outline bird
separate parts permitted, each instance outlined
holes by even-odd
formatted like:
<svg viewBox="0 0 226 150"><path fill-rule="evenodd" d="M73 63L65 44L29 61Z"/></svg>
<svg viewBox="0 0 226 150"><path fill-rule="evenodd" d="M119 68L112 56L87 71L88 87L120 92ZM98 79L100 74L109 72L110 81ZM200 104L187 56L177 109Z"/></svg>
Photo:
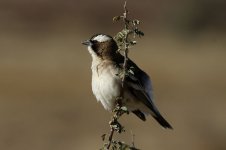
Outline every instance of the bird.
<svg viewBox="0 0 226 150"><path fill-rule="evenodd" d="M81 43L87 46L92 58L92 63L91 67L92 73L92 90L98 102L101 102L104 108L109 111L113 111L116 105L116 100L122 93L122 105L126 107L128 111L134 114L142 120L145 121L147 115L151 115L163 128L173 129L172 127L160 113L153 101L153 90L151 80L147 73L140 69L132 60L128 58L127 62L126 69L128 73L124 77L124 82L122 79L122 73L124 61L124 56L118 51L118 47L117 43L114 38L109 35L105 34L95 34L89 39ZM124 83L122 87L122 82Z"/></svg>

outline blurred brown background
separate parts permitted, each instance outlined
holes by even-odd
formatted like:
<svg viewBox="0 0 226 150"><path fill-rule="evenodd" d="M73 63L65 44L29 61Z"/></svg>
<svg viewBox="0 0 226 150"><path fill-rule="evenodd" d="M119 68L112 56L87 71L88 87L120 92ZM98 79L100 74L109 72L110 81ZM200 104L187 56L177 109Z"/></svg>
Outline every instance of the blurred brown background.
<svg viewBox="0 0 226 150"><path fill-rule="evenodd" d="M97 33L105 33L113 35L123 28L121 23L112 24L112 17L123 12L123 0L99 0L93 1L89 0L31 0L0 0L0 150L93 150L102 147L101 135L109 131L108 122L110 118L110 113L106 112L101 105L97 103L91 91L91 58L86 49L80 42ZM151 149L156 150L226 150L226 144L226 18L226 1L222 0L139 0L129 0L128 5L132 17L140 19L142 23L140 27L146 34L130 52L130 57L152 77L154 88L156 103L162 113L173 126L174 130L163 130L150 116L145 123L132 115L122 117L121 122L126 126L127 132L122 135L122 140L131 143L130 130L135 134L135 143L138 148L145 150Z"/></svg>

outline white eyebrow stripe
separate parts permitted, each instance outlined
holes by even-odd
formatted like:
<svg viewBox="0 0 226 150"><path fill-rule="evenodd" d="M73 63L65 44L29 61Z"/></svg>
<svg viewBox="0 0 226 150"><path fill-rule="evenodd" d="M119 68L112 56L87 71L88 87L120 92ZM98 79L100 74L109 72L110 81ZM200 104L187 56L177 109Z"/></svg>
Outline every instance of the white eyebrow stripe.
<svg viewBox="0 0 226 150"><path fill-rule="evenodd" d="M110 40L111 38L105 35L101 35L101 34L92 39L97 41L100 42L105 42Z"/></svg>

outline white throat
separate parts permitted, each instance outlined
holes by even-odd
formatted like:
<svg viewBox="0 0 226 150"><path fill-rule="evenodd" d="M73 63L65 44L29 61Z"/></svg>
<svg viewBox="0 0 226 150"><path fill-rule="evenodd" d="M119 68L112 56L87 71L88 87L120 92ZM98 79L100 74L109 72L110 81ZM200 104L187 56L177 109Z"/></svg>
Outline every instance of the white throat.
<svg viewBox="0 0 226 150"><path fill-rule="evenodd" d="M92 67L96 66L101 62L101 58L97 56L97 55L93 50L91 46L88 46L88 50L91 55L92 59Z"/></svg>

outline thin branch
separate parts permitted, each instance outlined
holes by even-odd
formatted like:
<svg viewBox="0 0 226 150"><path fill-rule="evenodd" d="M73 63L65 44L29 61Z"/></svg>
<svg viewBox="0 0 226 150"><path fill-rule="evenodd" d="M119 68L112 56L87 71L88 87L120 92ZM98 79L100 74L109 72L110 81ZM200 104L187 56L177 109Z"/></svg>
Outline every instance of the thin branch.
<svg viewBox="0 0 226 150"><path fill-rule="evenodd" d="M116 130L120 130L118 132L120 133L123 127L119 124L118 119L127 111L123 111L121 110L122 106L121 100L123 99L123 90L125 78L127 70L128 53L129 49L129 42L128 37L129 33L127 33L125 38L124 57L122 80L122 88L119 99L118 97L116 101L116 106L115 113L112 118L110 122L110 126L111 128L109 136L108 141L107 149L109 150L111 146L113 138L114 133ZM124 6L124 12L122 17L125 25L124 28L125 30L129 30L129 24L130 20L128 20L127 15L128 17L127 2L128 1L125 1ZM114 124L115 123L119 126L116 128L111 124Z"/></svg>
<svg viewBox="0 0 226 150"><path fill-rule="evenodd" d="M111 128L110 135L109 134L107 149L109 149L111 145L113 138L114 133L115 131L115 127L114 129L112 125L115 121L116 123L119 116L119 111L116 111L111 120L109 123Z"/></svg>
<svg viewBox="0 0 226 150"><path fill-rule="evenodd" d="M110 148L112 143L113 137L115 131L119 133L122 133L120 132L124 131L122 126L121 125L118 121L118 120L123 114L127 112L127 110L122 109L121 101L120 103L121 98L117 98L117 103L115 108L114 111L115 112L110 122L109 122L111 130L110 133L108 140L107 149L109 149Z"/></svg>
<svg viewBox="0 0 226 150"><path fill-rule="evenodd" d="M129 11L128 13L127 5L127 1L125 1L124 6L124 10L123 17L122 15L125 25L125 29L129 29L129 20L127 18Z"/></svg>
<svg viewBox="0 0 226 150"><path fill-rule="evenodd" d="M122 89L124 86L125 77L127 69L128 53L129 49L128 34L130 33L127 33L125 39L125 43L124 58L123 70L122 85ZM127 5L127 1L125 1L124 8L123 18L125 25L125 29L128 30L129 28L129 20L127 18L128 14Z"/></svg>
<svg viewBox="0 0 226 150"><path fill-rule="evenodd" d="M119 47L119 50L123 50L124 59L122 71L120 75L122 82L121 84L122 86L120 93L120 96L116 98L115 106L114 111L113 109L114 114L112 117L110 123L109 121L110 127L110 131L107 143L105 143L103 148L108 150L122 147L123 146L134 150L136 149L137 150L134 145L134 136L133 134L132 141L132 147L128 145L123 142L114 140L113 137L115 132L121 133L121 132L125 131L123 126L118 122L118 119L125 113L129 113L126 107L122 105L124 87L125 77L127 76L128 72L128 55L130 46L136 45L136 41L132 41L129 37L130 34L134 34L134 38L138 35L139 37L144 35L142 31L138 30L137 25L139 24L139 20L132 20L128 19L128 14L129 12L127 8L127 1L125 0L124 7L124 12L122 16L115 16L112 21L118 21L121 19L124 23L124 29L120 32L114 37Z"/></svg>
<svg viewBox="0 0 226 150"><path fill-rule="evenodd" d="M135 136L131 130L132 140L132 147L135 147L135 141L134 143Z"/></svg>
<svg viewBox="0 0 226 150"><path fill-rule="evenodd" d="M110 147L112 142L114 131L114 129L111 129L111 130L108 141L109 141L107 146L107 150L109 150Z"/></svg>

